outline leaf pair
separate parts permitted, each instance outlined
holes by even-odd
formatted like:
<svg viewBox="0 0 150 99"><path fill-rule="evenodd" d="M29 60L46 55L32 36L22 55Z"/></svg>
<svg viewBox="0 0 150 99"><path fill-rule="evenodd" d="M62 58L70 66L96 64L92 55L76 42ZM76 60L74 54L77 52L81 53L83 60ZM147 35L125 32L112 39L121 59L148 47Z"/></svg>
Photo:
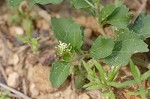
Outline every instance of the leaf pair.
<svg viewBox="0 0 150 99"><path fill-rule="evenodd" d="M91 61L94 63L90 63L90 61L86 63L85 61L82 61L83 65L87 72L88 73L86 77L87 77L87 78L90 82L82 87L86 88L88 90L94 90L104 88L106 87L104 83L101 82L104 81L107 79L105 72L99 63L93 60ZM99 78L95 70L94 66L96 66L96 69L97 67L99 71L102 71L98 73L100 73L100 77ZM100 80L101 78L102 80L103 81Z"/></svg>
<svg viewBox="0 0 150 99"><path fill-rule="evenodd" d="M132 54L140 52L147 52L148 50L148 45L142 40L133 32L132 32L127 29L122 29L124 30L120 30L118 36L118 37L113 50L110 56L106 57L105 60L106 63L111 66L118 66L123 65L121 66L127 65L132 55Z"/></svg>
<svg viewBox="0 0 150 99"><path fill-rule="evenodd" d="M77 51L81 50L81 47L83 43L83 35L82 37L83 33L82 30L81 30L79 25L76 24L73 20L69 18L70 19L60 18L53 18L51 19L52 25L52 26L54 33L55 37L59 40L65 43L70 44L73 48L73 50Z"/></svg>
<svg viewBox="0 0 150 99"><path fill-rule="evenodd" d="M143 74L141 75L140 71L136 65L134 65L134 64L131 60L130 62L130 66L132 74L134 78L137 83L141 83L142 81L148 79L146 78L150 77L150 70L149 70Z"/></svg>
<svg viewBox="0 0 150 99"><path fill-rule="evenodd" d="M128 26L130 30L135 32L142 40L144 40L149 37L150 37L150 26L149 28L150 24L150 15L145 15L145 13L141 13L140 15L134 23L135 24L131 24Z"/></svg>
<svg viewBox="0 0 150 99"><path fill-rule="evenodd" d="M134 65L134 64L131 60L130 62L130 66L132 74L134 78L135 83L137 83L139 87L138 95L140 95L142 99L146 99L146 95L148 94L148 88L147 90L143 88L145 87L142 86L142 81L148 79L146 78L150 77L150 70L149 70L143 74L141 75L140 71L136 65Z"/></svg>
<svg viewBox="0 0 150 99"><path fill-rule="evenodd" d="M119 6L118 8L118 4L112 3L114 4L108 4L102 8L102 10L100 12L99 19L101 20L99 20L103 25L108 24L110 24L114 26L119 29L123 29L127 27L128 24L130 19L131 19L131 12L130 14L128 8L124 5L119 5Z"/></svg>
<svg viewBox="0 0 150 99"><path fill-rule="evenodd" d="M112 38L108 38L101 36L98 37L93 44L90 50L90 53L93 58L98 59L104 58L105 61L108 65L113 66L120 66L120 65L122 66L127 65L132 55L132 54L140 52L147 52L148 50L146 43L142 40L141 40L137 34L128 30L129 29L123 29L118 32L118 37L116 42L114 44L114 42Z"/></svg>
<svg viewBox="0 0 150 99"><path fill-rule="evenodd" d="M51 21L52 22L52 26L54 33L55 36L58 40L67 44L70 44L72 47L73 52L76 51L80 51L81 49L81 47L83 43L83 34L82 30L81 30L79 25L76 24L73 20L69 18L70 19L60 18L52 18ZM54 62L52 65L50 76L50 80L51 82L53 87L58 88L66 79L69 74L70 68L69 61L65 62L63 62L57 61L59 62ZM67 57L67 61L69 56L65 57L65 61Z"/></svg>

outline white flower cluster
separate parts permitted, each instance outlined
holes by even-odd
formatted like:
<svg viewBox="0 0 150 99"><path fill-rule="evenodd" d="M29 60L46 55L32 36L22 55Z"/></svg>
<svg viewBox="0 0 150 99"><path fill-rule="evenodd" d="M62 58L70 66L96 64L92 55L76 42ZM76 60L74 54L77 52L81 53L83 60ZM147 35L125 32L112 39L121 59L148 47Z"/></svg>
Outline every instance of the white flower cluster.
<svg viewBox="0 0 150 99"><path fill-rule="evenodd" d="M62 56L65 54L70 52L72 48L70 45L70 44L63 43L62 41L59 41L59 44L55 47L57 51L57 55Z"/></svg>

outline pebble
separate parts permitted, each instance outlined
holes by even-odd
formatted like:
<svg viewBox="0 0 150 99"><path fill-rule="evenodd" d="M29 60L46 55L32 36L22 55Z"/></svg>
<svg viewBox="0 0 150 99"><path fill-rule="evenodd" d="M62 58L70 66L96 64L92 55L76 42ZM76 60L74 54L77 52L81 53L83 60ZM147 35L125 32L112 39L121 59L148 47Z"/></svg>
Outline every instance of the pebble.
<svg viewBox="0 0 150 99"><path fill-rule="evenodd" d="M19 84L19 74L16 72L12 72L14 73L10 73L7 80L7 85L13 88L17 88Z"/></svg>
<svg viewBox="0 0 150 99"><path fill-rule="evenodd" d="M10 30L10 34L14 36L14 35L18 34L19 35L23 35L24 33L24 32L23 28L22 28L18 26L12 26L11 28L10 26L9 32Z"/></svg>
<svg viewBox="0 0 150 99"><path fill-rule="evenodd" d="M79 99L90 99L90 98L86 93L82 93L84 94L79 95Z"/></svg>
<svg viewBox="0 0 150 99"><path fill-rule="evenodd" d="M61 96L60 92L58 92L54 94L55 98L59 98Z"/></svg>
<svg viewBox="0 0 150 99"><path fill-rule="evenodd" d="M19 56L16 54L14 54L13 57L13 64L16 65L19 63Z"/></svg>
<svg viewBox="0 0 150 99"><path fill-rule="evenodd" d="M84 37L89 38L92 36L92 30L89 28L85 28L84 31Z"/></svg>
<svg viewBox="0 0 150 99"><path fill-rule="evenodd" d="M8 66L5 71L7 75L8 75L14 72L13 67L9 66Z"/></svg>
<svg viewBox="0 0 150 99"><path fill-rule="evenodd" d="M8 64L10 64L16 66L19 62L20 60L18 55L16 54L11 53L11 55L8 60Z"/></svg>
<svg viewBox="0 0 150 99"><path fill-rule="evenodd" d="M36 87L34 83L33 82L30 86L30 90L32 97L35 97L39 95L39 91L36 89Z"/></svg>

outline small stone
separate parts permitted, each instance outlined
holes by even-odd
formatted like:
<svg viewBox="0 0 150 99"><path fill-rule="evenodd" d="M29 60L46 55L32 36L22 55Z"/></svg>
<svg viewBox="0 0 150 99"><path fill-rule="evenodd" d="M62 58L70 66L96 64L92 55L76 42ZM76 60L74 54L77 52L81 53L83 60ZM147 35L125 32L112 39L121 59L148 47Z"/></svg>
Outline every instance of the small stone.
<svg viewBox="0 0 150 99"><path fill-rule="evenodd" d="M90 98L86 93L82 93L84 94L79 95L79 99L90 99Z"/></svg>
<svg viewBox="0 0 150 99"><path fill-rule="evenodd" d="M49 23L47 21L43 20L37 20L36 22L36 26L41 29L45 30L49 30L50 28Z"/></svg>
<svg viewBox="0 0 150 99"><path fill-rule="evenodd" d="M19 63L19 59L20 60L18 55L16 54L11 53L11 54L8 60L8 63L15 66Z"/></svg>
<svg viewBox="0 0 150 99"><path fill-rule="evenodd" d="M49 14L45 11L44 10L40 10L38 13L41 17L48 21L49 21L51 17L50 14Z"/></svg>
<svg viewBox="0 0 150 99"><path fill-rule="evenodd" d="M8 66L5 71L7 75L8 75L14 72L14 71L13 67L9 66Z"/></svg>
<svg viewBox="0 0 150 99"><path fill-rule="evenodd" d="M22 28L20 27L16 27L15 30L16 34L21 35L23 35L24 32Z"/></svg>
<svg viewBox="0 0 150 99"><path fill-rule="evenodd" d="M36 88L35 84L32 83L30 86L30 91L33 98L39 95L39 92Z"/></svg>
<svg viewBox="0 0 150 99"><path fill-rule="evenodd" d="M18 73L14 72L12 73L10 73L7 80L7 85L13 88L17 88L19 84L19 77Z"/></svg>
<svg viewBox="0 0 150 99"><path fill-rule="evenodd" d="M89 38L92 36L92 30L89 28L85 28L84 31L84 37Z"/></svg>
<svg viewBox="0 0 150 99"><path fill-rule="evenodd" d="M16 65L19 63L19 56L16 54L14 54L13 57L13 64Z"/></svg>
<svg viewBox="0 0 150 99"><path fill-rule="evenodd" d="M76 20L77 23L85 27L86 23L86 17L84 16L80 16L82 17L78 17Z"/></svg>
<svg viewBox="0 0 150 99"><path fill-rule="evenodd" d="M54 94L55 98L59 98L61 96L60 92L58 92Z"/></svg>
<svg viewBox="0 0 150 99"><path fill-rule="evenodd" d="M12 35L15 36L16 34L21 35L25 34L24 33L24 32L23 28L22 28L18 26L14 26L10 27L10 30L9 30Z"/></svg>

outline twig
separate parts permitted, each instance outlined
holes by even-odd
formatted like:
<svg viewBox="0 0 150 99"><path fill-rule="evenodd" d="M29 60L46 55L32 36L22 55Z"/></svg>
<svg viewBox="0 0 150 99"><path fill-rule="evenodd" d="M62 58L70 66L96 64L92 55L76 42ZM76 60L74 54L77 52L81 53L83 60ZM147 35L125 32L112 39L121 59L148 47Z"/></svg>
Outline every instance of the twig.
<svg viewBox="0 0 150 99"><path fill-rule="evenodd" d="M141 6L137 11L135 15L135 17L134 17L132 22L133 22L137 19L140 14L145 8L147 1L148 0L142 0L142 2Z"/></svg>
<svg viewBox="0 0 150 99"><path fill-rule="evenodd" d="M22 83L23 87L23 91L26 96L27 94L27 90L25 78L24 77L22 81L23 85Z"/></svg>
<svg viewBox="0 0 150 99"><path fill-rule="evenodd" d="M0 61L0 70L6 82L7 79L7 76L3 67Z"/></svg>
<svg viewBox="0 0 150 99"><path fill-rule="evenodd" d="M1 31L0 32L0 39L1 37L3 44L2 42L3 48L3 60L6 61L8 54L9 49L6 43L7 42L5 37Z"/></svg>
<svg viewBox="0 0 150 99"><path fill-rule="evenodd" d="M11 94L11 93L7 95L10 97L14 97L18 99L22 98L17 95L13 94Z"/></svg>
<svg viewBox="0 0 150 99"><path fill-rule="evenodd" d="M2 87L10 91L23 98L24 99L31 99L31 98L16 90L10 87L9 87L6 85L0 82L0 87Z"/></svg>
<svg viewBox="0 0 150 99"><path fill-rule="evenodd" d="M71 80L72 78L72 84L71 82L73 91L74 97L74 99L76 99L76 93L75 86L74 77L72 73Z"/></svg>
<svg viewBox="0 0 150 99"><path fill-rule="evenodd" d="M133 0L138 6L139 8L141 5L139 1L140 0Z"/></svg>
<svg viewBox="0 0 150 99"><path fill-rule="evenodd" d="M22 98L21 97L15 94L9 93L6 94L5 91L7 91L7 90L1 87L0 88L0 92L1 90L3 94L10 97L14 97L18 99Z"/></svg>

